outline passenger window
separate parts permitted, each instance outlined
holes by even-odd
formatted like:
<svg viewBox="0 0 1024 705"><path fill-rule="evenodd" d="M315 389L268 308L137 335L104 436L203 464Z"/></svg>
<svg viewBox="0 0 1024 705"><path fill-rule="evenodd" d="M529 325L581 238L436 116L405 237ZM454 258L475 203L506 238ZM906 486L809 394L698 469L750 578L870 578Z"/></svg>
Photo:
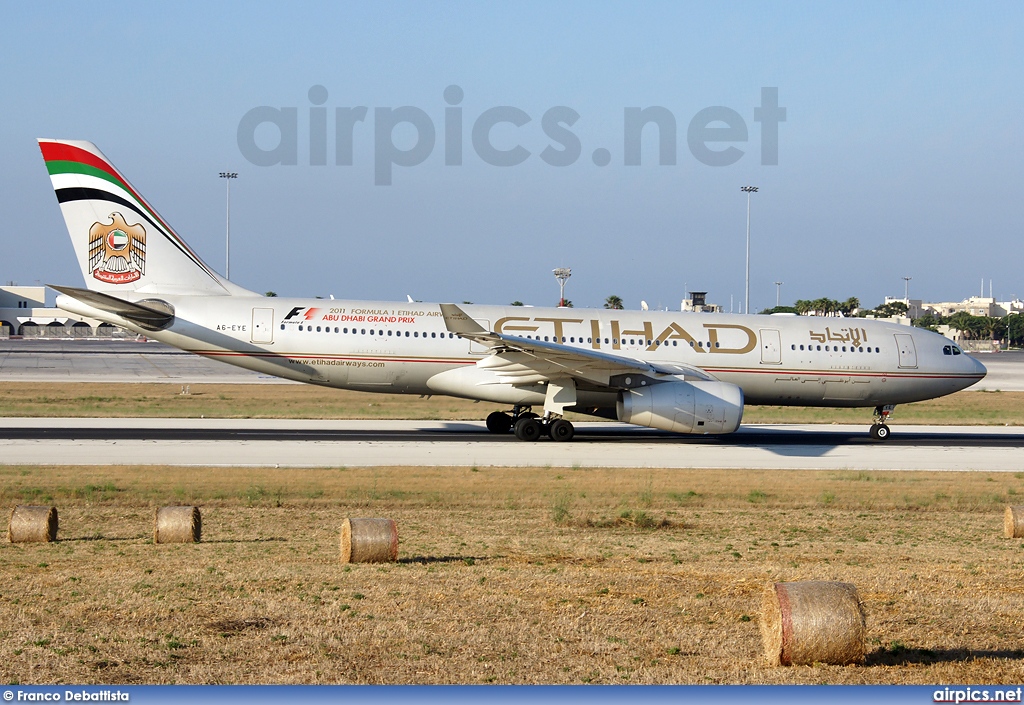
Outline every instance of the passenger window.
<svg viewBox="0 0 1024 705"><path fill-rule="evenodd" d="M799 347L799 348L802 352L804 350L804 346L802 343Z"/></svg>
<svg viewBox="0 0 1024 705"><path fill-rule="evenodd" d="M846 352L847 351L846 346L842 346L842 352Z"/></svg>
<svg viewBox="0 0 1024 705"><path fill-rule="evenodd" d="M303 325L300 324L298 327L299 332L300 331L303 331L304 329Z"/></svg>
<svg viewBox="0 0 1024 705"><path fill-rule="evenodd" d="M859 352L863 353L864 352L864 348L859 346L858 351Z"/></svg>
<svg viewBox="0 0 1024 705"><path fill-rule="evenodd" d="M795 344L791 344L791 350L796 350L796 346Z"/></svg>
<svg viewBox="0 0 1024 705"><path fill-rule="evenodd" d="M280 327L282 329L280 330L285 330L285 324L282 323Z"/></svg>
<svg viewBox="0 0 1024 705"><path fill-rule="evenodd" d="M361 329L360 334L365 335L366 333L366 329Z"/></svg>
<svg viewBox="0 0 1024 705"><path fill-rule="evenodd" d="M817 351L821 351L821 345L817 345L816 347Z"/></svg>
<svg viewBox="0 0 1024 705"><path fill-rule="evenodd" d="M435 338L436 336L436 332L432 332L431 335L432 338Z"/></svg>

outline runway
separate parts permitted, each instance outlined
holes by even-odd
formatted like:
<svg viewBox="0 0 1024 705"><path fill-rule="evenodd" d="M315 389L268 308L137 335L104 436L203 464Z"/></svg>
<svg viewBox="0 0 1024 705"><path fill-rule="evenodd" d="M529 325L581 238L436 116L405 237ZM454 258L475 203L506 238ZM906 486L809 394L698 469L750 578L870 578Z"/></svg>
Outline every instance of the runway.
<svg viewBox="0 0 1024 705"><path fill-rule="evenodd" d="M736 469L741 468L864 470L979 470L991 472L1024 472L1024 428L894 426L891 440L880 444L869 439L866 426L746 426L727 437L681 436L614 423L579 423L575 441L564 445L546 440L531 444L487 433L482 423L465 422L166 419L0 419L0 464L118 464L215 466L337 467L344 466L515 466ZM281 383L285 382L189 354L152 341L54 340L0 340L0 381L66 382ZM974 390L1024 391L1024 352L979 355L990 373Z"/></svg>
<svg viewBox="0 0 1024 705"><path fill-rule="evenodd" d="M470 422L183 419L53 419L21 418L0 420L0 463L8 465L90 465L97 464L211 466L327 467L362 466L545 466L558 467L840 470L944 470L1024 473L1024 427L957 427L895 426L888 442L871 441L864 426L820 425L744 426L737 433L724 437L681 436L615 423L580 423L575 441L523 443L510 436L489 434L481 423Z"/></svg>

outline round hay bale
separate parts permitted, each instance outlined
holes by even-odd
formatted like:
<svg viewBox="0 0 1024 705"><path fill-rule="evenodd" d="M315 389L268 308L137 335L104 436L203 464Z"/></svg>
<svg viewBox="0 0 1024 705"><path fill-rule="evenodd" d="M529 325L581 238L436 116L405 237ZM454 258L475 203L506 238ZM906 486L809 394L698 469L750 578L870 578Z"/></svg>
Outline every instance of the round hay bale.
<svg viewBox="0 0 1024 705"><path fill-rule="evenodd" d="M815 663L842 665L863 663L864 656L865 620L855 585L841 582L806 581L772 584L764 593L760 627L768 665L807 665Z"/></svg>
<svg viewBox="0 0 1024 705"><path fill-rule="evenodd" d="M1006 538L1024 538L1024 506L1007 506L1004 515L1004 534Z"/></svg>
<svg viewBox="0 0 1024 705"><path fill-rule="evenodd" d="M342 524L340 542L342 563L359 563L392 562L397 559L398 545L398 537L397 526L394 520L383 518L345 518Z"/></svg>
<svg viewBox="0 0 1024 705"><path fill-rule="evenodd" d="M56 507L48 506L18 505L12 511L9 524L8 538L11 543L32 542L52 542L56 540L58 529L58 515Z"/></svg>
<svg viewBox="0 0 1024 705"><path fill-rule="evenodd" d="M154 543L198 543L201 539L201 516L199 508L194 506L168 506L158 508L155 515L154 532Z"/></svg>

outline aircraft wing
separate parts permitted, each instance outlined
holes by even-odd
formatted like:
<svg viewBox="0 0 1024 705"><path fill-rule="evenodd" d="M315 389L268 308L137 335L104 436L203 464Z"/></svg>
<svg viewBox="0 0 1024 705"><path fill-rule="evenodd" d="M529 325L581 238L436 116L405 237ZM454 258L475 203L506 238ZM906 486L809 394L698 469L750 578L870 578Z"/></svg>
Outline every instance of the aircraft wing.
<svg viewBox="0 0 1024 705"><path fill-rule="evenodd" d="M488 331L480 325L454 304L441 304L441 311L448 330L464 338L486 346L490 349L490 355L476 363L479 367L493 370L497 376L497 383L530 384L557 379L571 378L598 388L627 388L639 384L641 377L675 376L687 380L716 380L698 367L675 363L664 364L551 342L547 342Z"/></svg>

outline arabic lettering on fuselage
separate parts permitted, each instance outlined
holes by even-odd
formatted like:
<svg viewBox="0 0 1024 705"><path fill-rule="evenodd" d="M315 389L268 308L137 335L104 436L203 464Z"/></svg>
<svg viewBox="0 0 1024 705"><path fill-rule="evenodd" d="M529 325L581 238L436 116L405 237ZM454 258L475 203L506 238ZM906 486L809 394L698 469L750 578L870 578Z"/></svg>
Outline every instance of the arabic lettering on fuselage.
<svg viewBox="0 0 1024 705"><path fill-rule="evenodd" d="M867 331L863 328L841 328L836 332L832 331L830 327L826 327L825 332L821 333L811 331L810 336L811 340L819 343L833 342L848 343L855 346L868 341L868 336Z"/></svg>

